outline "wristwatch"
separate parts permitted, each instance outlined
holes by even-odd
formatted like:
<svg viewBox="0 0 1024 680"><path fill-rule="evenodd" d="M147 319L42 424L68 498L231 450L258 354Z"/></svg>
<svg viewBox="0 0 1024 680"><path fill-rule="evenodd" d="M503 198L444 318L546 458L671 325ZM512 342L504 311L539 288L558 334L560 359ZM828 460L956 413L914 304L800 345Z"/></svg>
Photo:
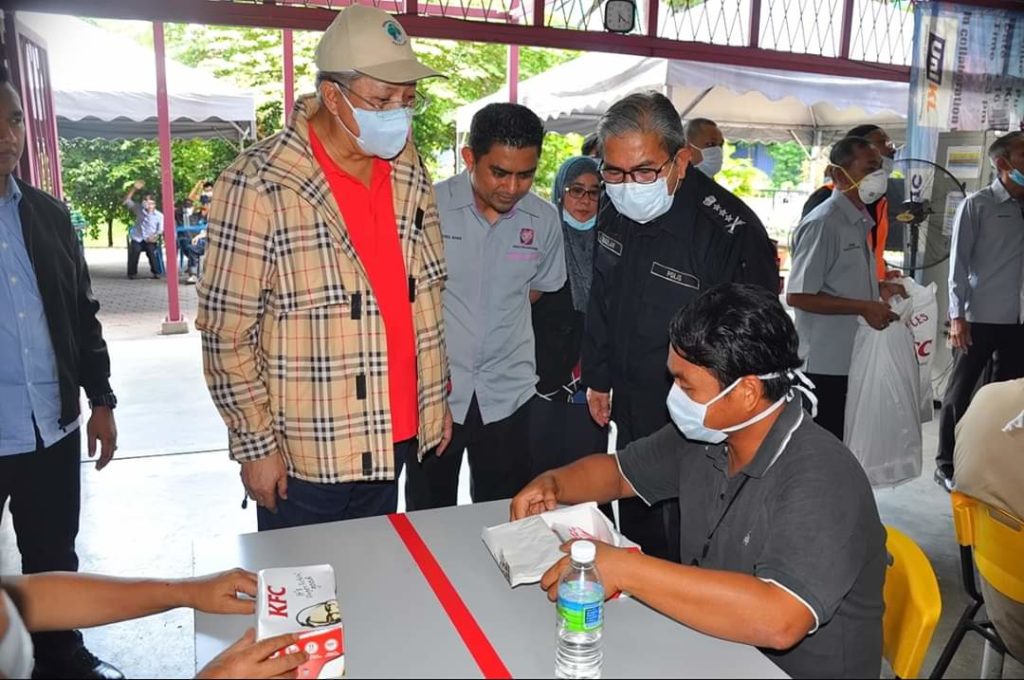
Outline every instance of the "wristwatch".
<svg viewBox="0 0 1024 680"><path fill-rule="evenodd" d="M108 407L112 409L115 409L117 405L117 400L114 393L110 392L93 398L90 398L88 403L91 409L100 406Z"/></svg>

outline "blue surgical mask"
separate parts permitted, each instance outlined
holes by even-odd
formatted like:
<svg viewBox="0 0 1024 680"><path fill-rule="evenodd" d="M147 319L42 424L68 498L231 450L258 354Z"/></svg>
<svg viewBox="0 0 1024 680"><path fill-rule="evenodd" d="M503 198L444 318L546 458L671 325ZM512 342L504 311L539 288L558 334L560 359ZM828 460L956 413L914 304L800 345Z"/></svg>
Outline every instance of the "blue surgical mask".
<svg viewBox="0 0 1024 680"><path fill-rule="evenodd" d="M1010 179L1019 186L1024 187L1024 172L1018 169L1014 169L1010 172L1009 177Z"/></svg>
<svg viewBox="0 0 1024 680"><path fill-rule="evenodd" d="M587 220L581 221L572 216L569 212L563 209L563 221L573 229L579 231L587 231L593 228L596 223L596 214Z"/></svg>
<svg viewBox="0 0 1024 680"><path fill-rule="evenodd" d="M744 422L719 430L710 429L704 423L708 408L731 391L743 378L738 379L705 404L694 401L674 382L666 402L672 421L687 439L715 444L725 441L729 433L736 432L764 419L794 397L797 390L807 396L811 404L812 417L816 416L817 399L810 390L814 390L814 384L799 370L785 371L786 376L803 384L794 384L791 391L765 410ZM755 376L762 380L782 377L783 373L776 372Z"/></svg>
<svg viewBox="0 0 1024 680"><path fill-rule="evenodd" d="M362 150L368 154L387 160L394 158L405 148L413 116L412 108L405 107L384 111L371 111L354 107L339 85L338 90L349 106L360 132L359 137L352 133L338 115L336 118L342 126L355 140Z"/></svg>
<svg viewBox="0 0 1024 680"><path fill-rule="evenodd" d="M673 201L673 194L668 193L666 177L662 177L649 184L642 184L635 182L612 184L605 184L605 190L617 211L626 217L640 224L645 224L665 214L671 208Z"/></svg>

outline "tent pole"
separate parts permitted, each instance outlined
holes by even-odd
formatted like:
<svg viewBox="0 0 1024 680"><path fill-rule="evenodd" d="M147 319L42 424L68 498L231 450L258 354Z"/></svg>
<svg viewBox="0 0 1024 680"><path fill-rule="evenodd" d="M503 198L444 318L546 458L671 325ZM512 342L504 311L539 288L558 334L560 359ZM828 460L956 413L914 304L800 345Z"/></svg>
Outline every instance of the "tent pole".
<svg viewBox="0 0 1024 680"><path fill-rule="evenodd" d="M703 99L712 91L713 87L708 87L698 95L683 109L679 113L680 119L685 119L688 114L697 106L698 106Z"/></svg>
<svg viewBox="0 0 1024 680"><path fill-rule="evenodd" d="M508 54L507 77L509 92L509 103L518 103L518 91L519 75L520 57L518 45L508 45Z"/></svg>
<svg viewBox="0 0 1024 680"><path fill-rule="evenodd" d="M162 334L188 333L188 324L181 315L178 292L177 251L177 240L175 218L172 169L170 124L166 71L164 31L162 22L153 22L154 47L156 67L158 132L161 166L161 179L162 208L164 219L165 274L168 296L168 314L161 328Z"/></svg>
<svg viewBox="0 0 1024 680"><path fill-rule="evenodd" d="M291 29L285 29L282 31L283 37L283 69L284 91L284 116L285 124L289 125L291 122L295 99L294 82L294 60L293 33Z"/></svg>

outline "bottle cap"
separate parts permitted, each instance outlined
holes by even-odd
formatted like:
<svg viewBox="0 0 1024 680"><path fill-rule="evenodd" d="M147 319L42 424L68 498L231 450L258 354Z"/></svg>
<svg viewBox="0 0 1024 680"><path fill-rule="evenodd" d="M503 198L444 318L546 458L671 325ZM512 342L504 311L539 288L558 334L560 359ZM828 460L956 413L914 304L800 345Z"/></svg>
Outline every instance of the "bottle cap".
<svg viewBox="0 0 1024 680"><path fill-rule="evenodd" d="M571 559L578 563L590 564L594 562L596 555L596 547L593 542L585 540L580 540L573 543L571 547Z"/></svg>

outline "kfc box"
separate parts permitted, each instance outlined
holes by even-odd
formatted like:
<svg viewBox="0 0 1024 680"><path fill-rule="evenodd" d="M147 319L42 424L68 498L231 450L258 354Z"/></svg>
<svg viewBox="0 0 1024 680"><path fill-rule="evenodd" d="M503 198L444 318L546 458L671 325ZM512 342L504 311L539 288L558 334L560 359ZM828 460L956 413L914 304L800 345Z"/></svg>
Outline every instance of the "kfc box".
<svg viewBox="0 0 1024 680"><path fill-rule="evenodd" d="M337 601L334 572L330 565L278 568L261 570L258 574L257 638L261 640L288 633L297 633L301 635L299 642L276 653L293 653L303 647L309 656L308 661L298 668L298 678L342 678L345 672L343 627L340 609Z"/></svg>

